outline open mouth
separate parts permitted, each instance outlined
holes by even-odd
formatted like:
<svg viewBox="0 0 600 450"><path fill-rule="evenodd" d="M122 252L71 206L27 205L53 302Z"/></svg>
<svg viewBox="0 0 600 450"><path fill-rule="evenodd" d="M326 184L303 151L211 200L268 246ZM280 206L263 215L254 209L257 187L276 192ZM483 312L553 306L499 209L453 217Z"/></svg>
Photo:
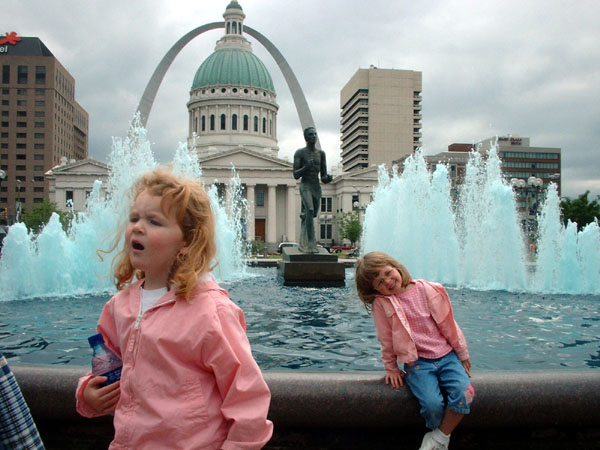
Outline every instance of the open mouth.
<svg viewBox="0 0 600 450"><path fill-rule="evenodd" d="M144 246L140 243L137 241L133 241L131 245L134 250L144 250Z"/></svg>

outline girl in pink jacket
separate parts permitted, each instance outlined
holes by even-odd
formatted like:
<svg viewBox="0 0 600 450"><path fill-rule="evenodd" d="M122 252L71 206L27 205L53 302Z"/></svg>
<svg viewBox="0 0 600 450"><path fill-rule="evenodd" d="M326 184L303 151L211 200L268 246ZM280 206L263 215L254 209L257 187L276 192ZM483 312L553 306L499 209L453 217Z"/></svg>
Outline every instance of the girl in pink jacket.
<svg viewBox="0 0 600 450"><path fill-rule="evenodd" d="M211 263L216 253L213 216L208 196L199 183L179 178L165 170L155 170L142 177L134 187L134 200L126 227L123 247L115 258L115 276L118 293L105 304L97 326L106 343L123 362L121 381L102 387L107 377L87 375L79 380L76 395L78 412L88 418L114 413L115 434L110 449L261 449L271 437L273 426L267 417L270 400L270 392L253 357L245 331L244 313L229 298L227 292L218 286L211 273Z"/></svg>
<svg viewBox="0 0 600 450"><path fill-rule="evenodd" d="M474 394L474 390L469 380L471 364L464 335L454 319L449 298L442 285L421 280L413 280L406 268L393 258L383 252L370 252L357 262L355 279L358 293L367 310L372 313L386 371L386 383L397 389L406 382L420 404L420 411L431 431L425 434L419 450L448 450L450 434L469 411ZM398 368L398 363L404 363L404 372Z"/></svg>

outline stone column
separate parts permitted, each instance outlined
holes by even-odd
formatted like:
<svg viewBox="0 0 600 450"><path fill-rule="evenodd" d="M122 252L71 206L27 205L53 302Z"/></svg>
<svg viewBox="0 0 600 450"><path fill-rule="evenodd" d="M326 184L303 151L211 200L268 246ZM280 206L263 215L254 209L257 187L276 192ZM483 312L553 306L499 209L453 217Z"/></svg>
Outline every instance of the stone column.
<svg viewBox="0 0 600 450"><path fill-rule="evenodd" d="M268 243L275 243L277 239L276 232L276 185L268 185L268 199L267 222L266 239Z"/></svg>
<svg viewBox="0 0 600 450"><path fill-rule="evenodd" d="M296 219L297 221L296 212L296 185L287 185L287 203L286 207L287 239L290 241L296 241Z"/></svg>
<svg viewBox="0 0 600 450"><path fill-rule="evenodd" d="M249 242L255 240L255 185L246 185L247 196L246 194L247 203L246 232L246 240Z"/></svg>

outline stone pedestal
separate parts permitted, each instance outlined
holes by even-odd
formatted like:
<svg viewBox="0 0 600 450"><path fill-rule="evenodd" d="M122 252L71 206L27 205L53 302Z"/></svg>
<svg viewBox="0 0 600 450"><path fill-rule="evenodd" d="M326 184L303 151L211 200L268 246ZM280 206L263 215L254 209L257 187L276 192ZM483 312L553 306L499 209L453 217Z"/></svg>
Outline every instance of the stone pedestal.
<svg viewBox="0 0 600 450"><path fill-rule="evenodd" d="M325 287L341 287L345 285L345 268L343 263L338 262L337 255L330 254L325 249L319 248L319 253L313 254L308 254L300 252L297 247L287 247L282 249L282 259L279 263L278 270L279 275L283 280L283 286L290 286Z"/></svg>

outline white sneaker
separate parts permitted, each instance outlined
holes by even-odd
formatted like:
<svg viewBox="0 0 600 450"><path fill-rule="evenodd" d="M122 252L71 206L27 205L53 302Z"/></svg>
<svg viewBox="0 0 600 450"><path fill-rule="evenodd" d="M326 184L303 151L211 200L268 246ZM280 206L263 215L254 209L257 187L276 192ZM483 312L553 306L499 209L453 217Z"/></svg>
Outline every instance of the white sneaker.
<svg viewBox="0 0 600 450"><path fill-rule="evenodd" d="M432 431L425 434L422 441L421 446L418 450L448 450L448 442L441 442L436 439L437 434Z"/></svg>

